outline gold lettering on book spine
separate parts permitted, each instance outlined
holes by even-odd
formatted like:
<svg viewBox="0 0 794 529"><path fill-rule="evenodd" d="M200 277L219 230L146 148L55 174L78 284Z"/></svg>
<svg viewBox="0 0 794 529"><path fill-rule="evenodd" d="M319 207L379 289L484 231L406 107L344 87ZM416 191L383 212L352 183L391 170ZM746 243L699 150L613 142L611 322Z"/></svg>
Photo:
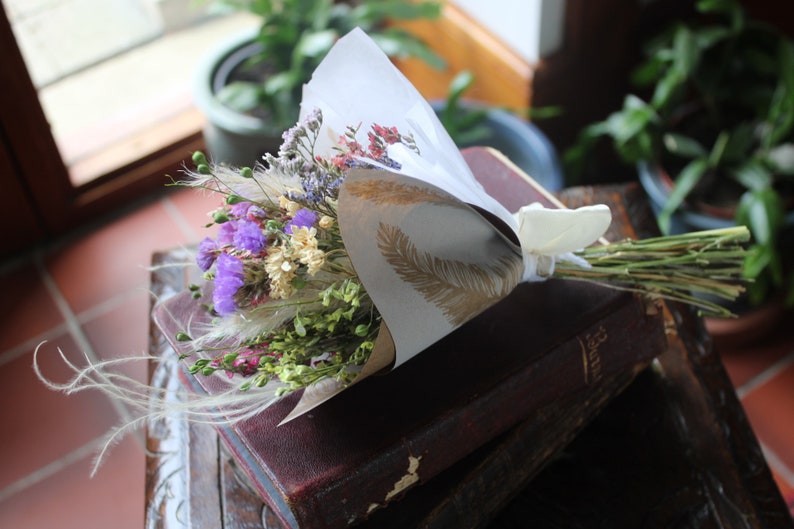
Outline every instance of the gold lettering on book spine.
<svg viewBox="0 0 794 529"><path fill-rule="evenodd" d="M484 266L455 260L443 259L425 252L420 252L405 233L398 227L380 223L377 232L377 242L383 256L399 276L421 294L428 301L440 309L451 324L459 326L509 294L521 278L522 264L520 257L501 256L492 265Z"/></svg>
<svg viewBox="0 0 794 529"><path fill-rule="evenodd" d="M580 344L585 383L589 385L598 381L603 377L603 367L601 361L601 355L599 348L608 338L608 334L606 330L603 326L599 326L597 330L593 333L585 335L584 339L578 338Z"/></svg>

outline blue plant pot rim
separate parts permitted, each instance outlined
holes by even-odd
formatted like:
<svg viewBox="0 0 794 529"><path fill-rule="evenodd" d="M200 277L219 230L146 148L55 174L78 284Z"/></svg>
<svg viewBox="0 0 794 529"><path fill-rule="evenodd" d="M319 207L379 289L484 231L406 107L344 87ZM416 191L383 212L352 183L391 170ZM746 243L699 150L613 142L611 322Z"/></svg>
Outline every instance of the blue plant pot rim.
<svg viewBox="0 0 794 529"><path fill-rule="evenodd" d="M559 191L564 185L564 180L562 168L555 147L541 129L531 122L520 117L514 113L497 107L493 107L478 101L465 99L460 101L460 106L472 109L487 109L486 120L500 132L508 131L514 143L521 143L521 149L526 157L531 158L533 163L540 170L540 174L529 174L548 191ZM429 103L437 113L447 104L444 100L434 100ZM520 168L526 172L531 173L525 166Z"/></svg>
<svg viewBox="0 0 794 529"><path fill-rule="evenodd" d="M660 169L657 165L646 162L641 162L637 164L639 180L657 211L664 207L670 195L660 176ZM697 229L705 230L710 229L721 229L736 226L735 220L720 218L689 210L680 209L676 213L685 223ZM785 225L794 225L794 210L786 215Z"/></svg>

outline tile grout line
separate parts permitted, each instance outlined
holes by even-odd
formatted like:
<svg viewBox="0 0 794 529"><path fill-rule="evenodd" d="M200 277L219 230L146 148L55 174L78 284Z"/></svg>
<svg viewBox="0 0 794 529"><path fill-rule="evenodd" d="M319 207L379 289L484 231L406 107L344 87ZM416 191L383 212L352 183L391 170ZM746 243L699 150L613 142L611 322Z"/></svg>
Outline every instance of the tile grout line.
<svg viewBox="0 0 794 529"><path fill-rule="evenodd" d="M91 307L75 314L76 321L81 325L107 314L131 300L136 296L140 294L151 296L150 289L140 286L117 294L91 306Z"/></svg>
<svg viewBox="0 0 794 529"><path fill-rule="evenodd" d="M71 465L93 454L97 454L107 439L107 435L96 438L51 462L29 473L23 477L13 482L0 490L0 503L56 474ZM139 435L135 435L136 442L145 450L145 440Z"/></svg>
<svg viewBox="0 0 794 529"><path fill-rule="evenodd" d="M64 319L67 328L79 347L83 350L84 354L91 364L95 364L99 362L98 356L82 328L77 318L65 297L60 290L44 264L42 255L39 252L34 258L34 263L45 286L48 290ZM114 398L108 398L111 404L123 421L130 421L130 414L126 407Z"/></svg>
<svg viewBox="0 0 794 529"><path fill-rule="evenodd" d="M40 254L34 258L34 263L44 284L54 301L56 306L64 319L65 325L79 346L92 362L97 362L97 356L87 337L84 333L75 314L70 307L68 302L60 290L44 264Z"/></svg>
<svg viewBox="0 0 794 529"><path fill-rule="evenodd" d="M736 389L737 396L741 399L745 398L755 390L770 380L790 366L794 364L794 349L744 384L740 387Z"/></svg>
<svg viewBox="0 0 794 529"><path fill-rule="evenodd" d="M34 349L39 345L69 331L66 323L61 323L17 345L3 351L0 355L0 367L15 360Z"/></svg>
<svg viewBox="0 0 794 529"><path fill-rule="evenodd" d="M89 455L96 450L101 444L103 438L96 438L81 446L69 453L43 466L21 478L0 490L0 502L6 501L5 500L54 475L65 468Z"/></svg>
<svg viewBox="0 0 794 529"><path fill-rule="evenodd" d="M780 458L774 451L764 444L760 443L763 454L770 466L781 478L786 480L793 489L794 487L794 473Z"/></svg>
<svg viewBox="0 0 794 529"><path fill-rule="evenodd" d="M201 237L178 209L169 196L165 196L161 199L163 206L182 232L190 241L198 241Z"/></svg>

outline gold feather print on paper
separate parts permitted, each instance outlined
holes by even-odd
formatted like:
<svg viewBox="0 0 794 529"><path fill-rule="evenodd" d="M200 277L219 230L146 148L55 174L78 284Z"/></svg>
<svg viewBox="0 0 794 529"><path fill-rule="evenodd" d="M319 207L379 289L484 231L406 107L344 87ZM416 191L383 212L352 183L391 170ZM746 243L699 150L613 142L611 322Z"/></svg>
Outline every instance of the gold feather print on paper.
<svg viewBox="0 0 794 529"><path fill-rule="evenodd" d="M420 252L405 233L398 227L380 222L377 232L377 242L383 256L395 271L403 280L411 285L429 302L440 308L449 322L454 325L461 325L506 296L521 279L522 265L520 256L501 255L492 265L484 266L455 260L443 259L426 252Z"/></svg>
<svg viewBox="0 0 794 529"><path fill-rule="evenodd" d="M377 205L408 205L422 203L444 204L459 207L463 206L448 196L429 189L398 182L379 179L368 179L350 182L346 184L347 189L350 194L356 197L373 203Z"/></svg>

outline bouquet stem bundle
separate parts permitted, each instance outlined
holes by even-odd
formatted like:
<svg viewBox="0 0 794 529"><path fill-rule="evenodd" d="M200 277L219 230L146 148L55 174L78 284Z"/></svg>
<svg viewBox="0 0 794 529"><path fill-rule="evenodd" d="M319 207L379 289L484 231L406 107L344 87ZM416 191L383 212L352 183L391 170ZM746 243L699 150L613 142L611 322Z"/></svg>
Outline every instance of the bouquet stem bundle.
<svg viewBox="0 0 794 529"><path fill-rule="evenodd" d="M571 280L577 280L600 284L614 288L638 292L650 297L686 303L697 307L702 315L722 317L732 317L731 311L719 301L734 301L744 290L744 262L746 258L745 244L750 240L749 230L743 226L636 240L627 240L615 243L590 247L575 253L591 266L585 267L563 260L556 265L552 277Z"/></svg>

